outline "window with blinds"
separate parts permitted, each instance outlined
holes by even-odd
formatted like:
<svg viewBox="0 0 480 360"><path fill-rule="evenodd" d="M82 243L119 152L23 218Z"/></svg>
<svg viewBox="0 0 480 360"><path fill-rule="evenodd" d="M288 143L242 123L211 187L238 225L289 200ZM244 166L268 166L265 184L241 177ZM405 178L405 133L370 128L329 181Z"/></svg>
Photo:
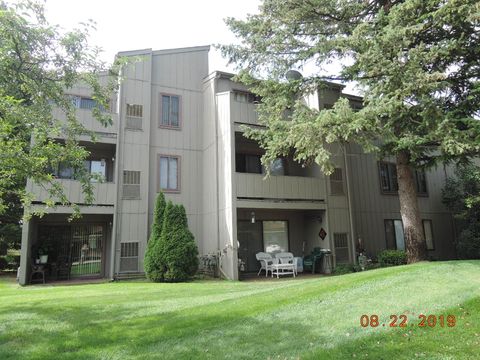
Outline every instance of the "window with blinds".
<svg viewBox="0 0 480 360"><path fill-rule="evenodd" d="M343 172L341 168L335 168L333 173L330 176L330 189L331 195L344 195L343 174Z"/></svg>
<svg viewBox="0 0 480 360"><path fill-rule="evenodd" d="M140 199L140 171L135 171L123 170L123 199Z"/></svg>
<svg viewBox="0 0 480 360"><path fill-rule="evenodd" d="M159 155L158 159L159 163L158 172L158 189L167 192L180 192L180 171L179 167L180 159L178 156L168 155Z"/></svg>
<svg viewBox="0 0 480 360"><path fill-rule="evenodd" d="M423 227L427 250L433 250L435 249L434 245L433 234L433 229L432 220L422 220Z"/></svg>
<svg viewBox="0 0 480 360"><path fill-rule="evenodd" d="M397 194L398 190L397 171L395 163L383 162L379 162L379 168L380 184L382 193L387 194ZM422 169L412 169L416 187L417 195L424 196L428 196L427 181L425 171Z"/></svg>
<svg viewBox="0 0 480 360"><path fill-rule="evenodd" d="M135 104L126 104L126 124L125 128L127 129L136 130L141 130L142 128L143 110L143 105Z"/></svg>
<svg viewBox="0 0 480 360"><path fill-rule="evenodd" d="M160 112L159 127L172 128L179 129L181 120L181 97L177 95L161 94L160 97Z"/></svg>
<svg viewBox="0 0 480 360"><path fill-rule="evenodd" d="M138 272L138 242L129 242L127 243L121 243L120 267L120 272Z"/></svg>
<svg viewBox="0 0 480 360"><path fill-rule="evenodd" d="M348 238L347 233L333 233L335 252L336 262L339 263L344 263L349 261L349 253Z"/></svg>
<svg viewBox="0 0 480 360"><path fill-rule="evenodd" d="M84 109L91 110L97 107L103 112L105 109L102 105L97 103L94 99L89 97L72 95L68 95L68 96L71 100L74 107L80 109Z"/></svg>

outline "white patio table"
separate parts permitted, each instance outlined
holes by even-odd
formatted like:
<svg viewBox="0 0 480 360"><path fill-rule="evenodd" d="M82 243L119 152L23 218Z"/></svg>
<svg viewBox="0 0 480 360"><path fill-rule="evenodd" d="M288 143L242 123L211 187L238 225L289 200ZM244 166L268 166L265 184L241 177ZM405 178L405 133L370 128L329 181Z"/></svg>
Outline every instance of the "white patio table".
<svg viewBox="0 0 480 360"><path fill-rule="evenodd" d="M279 276L284 275L293 275L294 278L295 276L295 264L289 264L291 263L284 264L279 263L275 264L272 264L272 278L274 274L279 278Z"/></svg>

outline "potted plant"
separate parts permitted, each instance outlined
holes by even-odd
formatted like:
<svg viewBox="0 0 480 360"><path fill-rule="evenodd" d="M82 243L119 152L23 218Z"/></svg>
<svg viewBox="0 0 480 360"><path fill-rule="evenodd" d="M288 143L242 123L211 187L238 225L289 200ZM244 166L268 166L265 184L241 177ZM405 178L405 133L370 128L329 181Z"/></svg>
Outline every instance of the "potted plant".
<svg viewBox="0 0 480 360"><path fill-rule="evenodd" d="M48 256L50 249L50 244L44 242L38 247L37 251L39 262L39 264L46 264L48 261Z"/></svg>

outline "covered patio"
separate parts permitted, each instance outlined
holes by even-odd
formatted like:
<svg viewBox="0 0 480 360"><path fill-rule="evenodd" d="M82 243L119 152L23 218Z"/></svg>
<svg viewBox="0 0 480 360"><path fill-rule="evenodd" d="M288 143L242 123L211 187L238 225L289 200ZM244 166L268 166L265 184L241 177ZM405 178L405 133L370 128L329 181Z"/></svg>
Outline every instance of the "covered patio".
<svg viewBox="0 0 480 360"><path fill-rule="evenodd" d="M293 256L303 258L308 255L316 248L331 249L328 233L327 211L321 209L315 210L289 209L245 208L237 208L237 231L239 267L239 278L244 279L256 278L261 266L256 257L256 253L263 252L272 254L284 252L291 252ZM260 277L265 277L263 270Z"/></svg>
<svg viewBox="0 0 480 360"><path fill-rule="evenodd" d="M113 216L109 214L86 214L80 219L68 222L69 214L47 214L41 218L33 217L27 225L27 234L26 238L28 253L22 255L25 259L21 265L21 272L25 274L22 280L26 283L42 283L56 281L68 281L78 279L92 279L105 277L110 263L109 255L111 247L111 233Z"/></svg>

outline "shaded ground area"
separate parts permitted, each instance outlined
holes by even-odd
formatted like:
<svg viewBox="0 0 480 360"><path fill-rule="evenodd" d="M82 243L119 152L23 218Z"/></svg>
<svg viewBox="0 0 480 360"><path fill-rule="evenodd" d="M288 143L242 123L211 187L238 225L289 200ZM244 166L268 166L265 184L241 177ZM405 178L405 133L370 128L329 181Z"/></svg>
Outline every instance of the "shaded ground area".
<svg viewBox="0 0 480 360"><path fill-rule="evenodd" d="M279 358L284 359L352 358L395 359L402 358L477 359L480 345L480 260L424 263L339 276L319 277L252 282L200 281L183 284L156 284L140 281L67 286L31 286L20 289L13 280L0 280L0 359L28 358L33 359L88 359L97 358L120 359L253 359ZM456 315L455 326L418 327L419 314ZM406 314L409 320L407 328L389 328L391 314ZM374 328L360 326L360 316L377 314L381 325Z"/></svg>

